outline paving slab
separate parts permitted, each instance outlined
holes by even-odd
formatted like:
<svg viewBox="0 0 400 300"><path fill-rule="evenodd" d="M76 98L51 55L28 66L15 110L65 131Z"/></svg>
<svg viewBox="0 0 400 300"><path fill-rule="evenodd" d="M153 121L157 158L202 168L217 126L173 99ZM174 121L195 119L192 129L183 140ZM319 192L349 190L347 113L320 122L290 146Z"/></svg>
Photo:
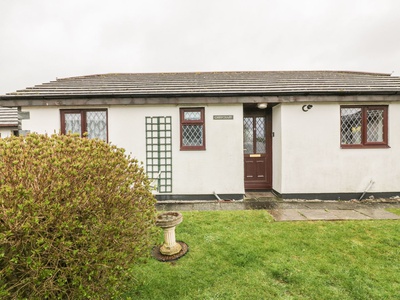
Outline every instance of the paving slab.
<svg viewBox="0 0 400 300"><path fill-rule="evenodd" d="M338 219L343 220L365 220L372 219L369 215L365 214L362 213L355 210L330 210L331 213L338 217Z"/></svg>
<svg viewBox="0 0 400 300"><path fill-rule="evenodd" d="M206 201L199 200L195 201L161 201L156 204L157 210L172 211L194 211L231 210L264 209L268 211L276 221L292 221L335 220L357 220L380 219L385 219L400 220L400 216L384 210L390 208L400 208L400 202L390 203L379 203L369 203L337 201L272 201L268 200L264 201Z"/></svg>
<svg viewBox="0 0 400 300"><path fill-rule="evenodd" d="M195 201L191 202L158 202L156 206L158 210L167 211L205 211L220 210L220 206L218 202L212 201Z"/></svg>
<svg viewBox="0 0 400 300"><path fill-rule="evenodd" d="M275 221L304 221L308 219L302 215L295 209L277 209L275 210L268 210L268 211L273 217Z"/></svg>
<svg viewBox="0 0 400 300"><path fill-rule="evenodd" d="M337 210L339 209L342 210L350 210L355 208L359 204L355 203L344 203L337 201L326 201L326 203L324 202L315 202L305 203L303 204L304 208L313 209Z"/></svg>
<svg viewBox="0 0 400 300"><path fill-rule="evenodd" d="M400 216L382 209L363 208L361 209L357 209L356 211L360 213L370 217L374 219L394 219L392 220L400 219Z"/></svg>
<svg viewBox="0 0 400 300"><path fill-rule="evenodd" d="M382 209L375 209L367 208L369 209L345 210L337 210L315 209L285 209L267 210L273 217L277 221L302 221L307 220L311 221L326 220L330 221L337 220L360 220L383 219L387 219L400 220L400 216L386 211Z"/></svg>
<svg viewBox="0 0 400 300"><path fill-rule="evenodd" d="M309 220L340 220L340 218L331 212L331 211L323 209L298 209L298 212L304 216Z"/></svg>

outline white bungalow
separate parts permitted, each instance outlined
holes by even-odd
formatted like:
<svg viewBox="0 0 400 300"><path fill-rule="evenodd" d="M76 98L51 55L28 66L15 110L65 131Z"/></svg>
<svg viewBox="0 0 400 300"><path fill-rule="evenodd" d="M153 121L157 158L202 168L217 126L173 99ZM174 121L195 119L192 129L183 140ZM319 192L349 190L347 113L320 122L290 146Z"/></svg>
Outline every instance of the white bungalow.
<svg viewBox="0 0 400 300"><path fill-rule="evenodd" d="M60 79L8 94L0 97L0 106L19 108L26 118L22 122L22 130L41 133L67 132L88 133L90 138L97 137L123 148L144 163L147 174L158 181L157 199L161 200L216 199L216 194L222 199L241 199L248 190L270 190L283 198L326 199L342 199L359 198L362 194L388 197L400 194L400 78L386 74L332 71L290 71L284 72L227 72L205 73L114 74L84 76Z"/></svg>
<svg viewBox="0 0 400 300"><path fill-rule="evenodd" d="M0 106L0 138L8 137L9 136L14 135L18 135L18 132L20 124L18 115L18 111L16 107L11 108L3 107Z"/></svg>

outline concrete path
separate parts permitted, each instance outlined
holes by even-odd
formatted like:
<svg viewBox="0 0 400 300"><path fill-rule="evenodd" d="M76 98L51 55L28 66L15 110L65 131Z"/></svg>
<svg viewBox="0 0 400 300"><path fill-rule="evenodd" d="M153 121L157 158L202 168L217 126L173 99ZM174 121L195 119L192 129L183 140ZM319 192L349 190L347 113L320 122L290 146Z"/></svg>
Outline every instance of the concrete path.
<svg viewBox="0 0 400 300"><path fill-rule="evenodd" d="M268 211L276 221L307 221L328 220L332 221L339 220L360 220L385 219L400 220L400 216L387 211L388 208L400 208L400 201L388 202L330 201L279 201L268 199L267 200L223 201L161 201L157 203L157 209L163 211L191 211L220 210L235 210L258 209L264 209Z"/></svg>
<svg viewBox="0 0 400 300"><path fill-rule="evenodd" d="M276 221L302 221L307 220L311 221L322 220L327 220L331 221L336 220L359 220L382 219L400 219L400 216L387 211L381 208L367 208L363 209L335 209L331 210L325 209L281 209L269 210L270 214L273 216Z"/></svg>

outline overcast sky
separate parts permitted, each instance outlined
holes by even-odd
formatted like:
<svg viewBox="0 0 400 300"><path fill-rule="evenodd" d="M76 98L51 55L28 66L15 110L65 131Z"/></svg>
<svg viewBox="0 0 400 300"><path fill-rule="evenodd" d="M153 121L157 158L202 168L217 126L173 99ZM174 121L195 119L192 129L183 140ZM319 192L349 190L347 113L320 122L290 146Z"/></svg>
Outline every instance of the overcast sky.
<svg viewBox="0 0 400 300"><path fill-rule="evenodd" d="M146 0L0 0L0 95L9 92L64 77L105 73L232 71L316 70L340 70L378 72L400 74L400 0Z"/></svg>

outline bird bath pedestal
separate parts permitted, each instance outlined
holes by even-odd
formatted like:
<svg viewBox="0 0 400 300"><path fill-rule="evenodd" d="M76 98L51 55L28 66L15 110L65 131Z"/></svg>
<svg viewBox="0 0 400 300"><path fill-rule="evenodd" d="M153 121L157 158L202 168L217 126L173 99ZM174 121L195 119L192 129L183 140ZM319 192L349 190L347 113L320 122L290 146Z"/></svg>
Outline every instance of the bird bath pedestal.
<svg viewBox="0 0 400 300"><path fill-rule="evenodd" d="M183 219L182 213L176 212L166 212L158 214L156 221L156 226L162 228L164 232L164 241L163 245L153 248L153 256L157 259L161 261L168 261L175 260L187 253L188 249L186 244L182 242L177 242L175 236L175 227L181 223Z"/></svg>

